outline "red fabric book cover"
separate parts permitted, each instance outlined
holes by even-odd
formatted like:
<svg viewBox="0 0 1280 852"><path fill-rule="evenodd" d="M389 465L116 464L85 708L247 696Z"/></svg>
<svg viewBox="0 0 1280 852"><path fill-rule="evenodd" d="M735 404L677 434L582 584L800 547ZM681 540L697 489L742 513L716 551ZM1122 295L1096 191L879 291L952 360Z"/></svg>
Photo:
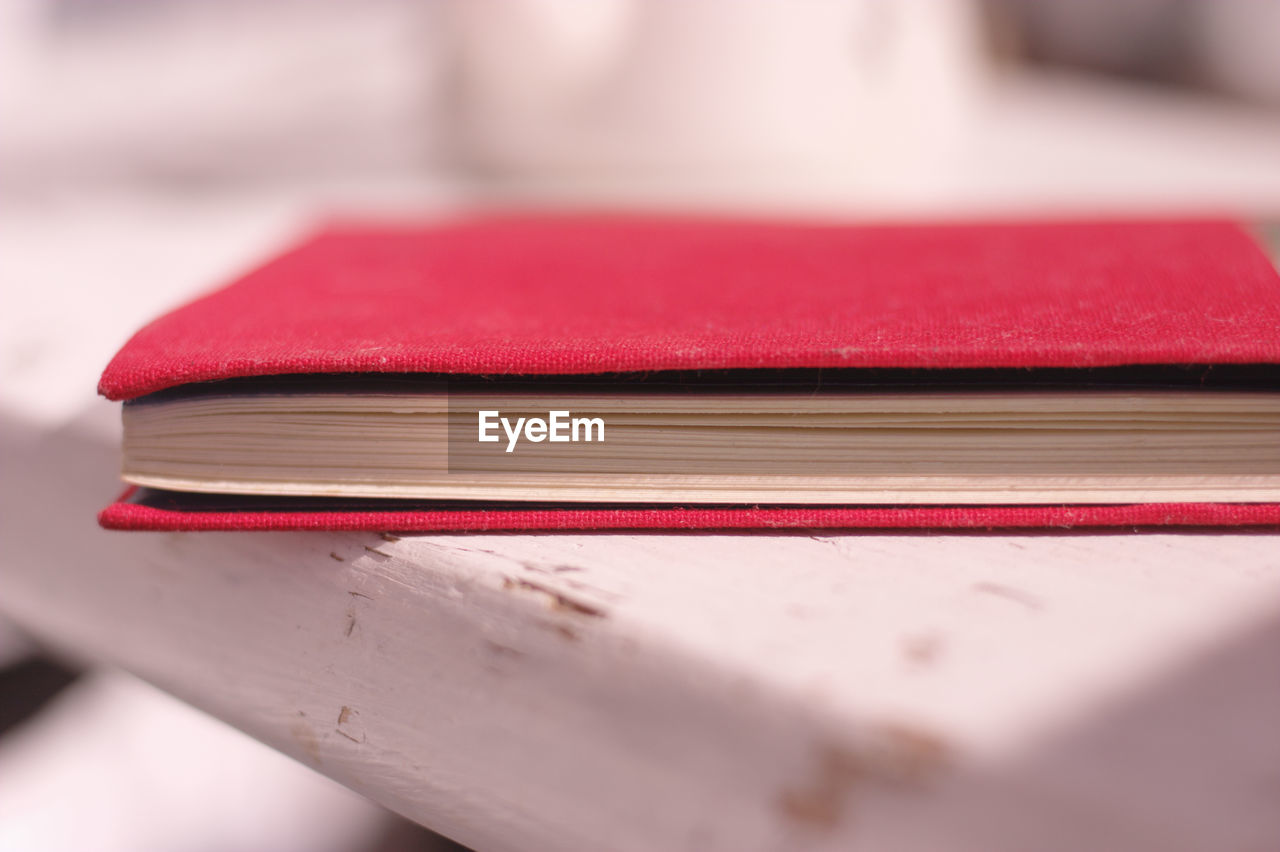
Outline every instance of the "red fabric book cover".
<svg viewBox="0 0 1280 852"><path fill-rule="evenodd" d="M137 333L106 367L98 390L110 399L126 400L187 383L284 374L399 373L558 375L675 370L807 368L1082 368L1138 365L1280 364L1280 276L1256 240L1239 224L1223 221L1146 221L864 226L652 219L510 218L425 226L344 227L324 232L224 288L160 318ZM132 491L99 516L106 527L137 529L545 529L771 527L951 527L1279 523L1280 506L1272 504L950 507L666 507L306 509L213 509L139 503Z"/></svg>

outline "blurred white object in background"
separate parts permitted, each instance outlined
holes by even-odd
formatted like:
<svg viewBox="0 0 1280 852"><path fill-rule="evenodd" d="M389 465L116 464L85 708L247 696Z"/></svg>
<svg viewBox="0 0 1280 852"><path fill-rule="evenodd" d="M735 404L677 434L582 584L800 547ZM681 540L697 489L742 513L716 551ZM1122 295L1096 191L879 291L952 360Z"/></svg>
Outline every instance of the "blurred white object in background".
<svg viewBox="0 0 1280 852"><path fill-rule="evenodd" d="M741 185L848 183L851 188L890 181L897 185L929 180L973 109L985 66L977 17L972 4L959 0L817 0L782 4L773 0L682 0L678 2L603 0L584 5L573 0L454 0L449 5L456 91L450 101L456 114L441 121L455 131L454 148L473 167L509 180L586 181L610 189L629 182L641 193L725 180Z"/></svg>
<svg viewBox="0 0 1280 852"><path fill-rule="evenodd" d="M1040 62L1199 85L1280 103L1280 3L1275 0L985 0L670 0L182 0L10 0L0 11L0 188L24 196L159 188L195 195L272 186L308 198L322 185L423 180L464 185L485 200L625 206L646 203L884 211L934 211L983 203L986 193L971 189L990 171L987 151L1007 148L1006 122L1029 143L1017 155L1038 168L1019 168L1015 180L1033 182L1019 194L1051 209L1062 186L1127 196L1129 208L1149 205L1144 188L1129 193L1125 169L1109 169L1108 152L1126 145L1140 161L1149 147L1141 99L1105 120L1118 145L1096 145L1095 119L1079 109L1059 120L1059 85L1025 98L991 73L986 22L1003 21L1015 53ZM1239 171L1239 156L1207 146L1202 157L1224 172ZM1033 139L1040 112L1054 116L1056 129ZM1079 83L1107 100L1115 79ZM1266 147L1263 132L1235 134L1243 146ZM1219 198L1198 192L1181 194L1202 206ZM1073 169L1079 151L1091 162Z"/></svg>

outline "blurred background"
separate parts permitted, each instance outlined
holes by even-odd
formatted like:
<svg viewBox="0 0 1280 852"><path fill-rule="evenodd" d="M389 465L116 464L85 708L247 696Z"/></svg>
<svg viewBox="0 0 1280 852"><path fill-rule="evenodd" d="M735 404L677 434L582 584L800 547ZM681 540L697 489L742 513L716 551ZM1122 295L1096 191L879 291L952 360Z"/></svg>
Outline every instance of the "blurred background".
<svg viewBox="0 0 1280 852"><path fill-rule="evenodd" d="M340 201L389 195L415 203L447 187L477 199L542 203L789 205L877 215L900 210L1169 204L1268 205L1274 202L1276 110L1280 109L1280 7L1272 0L832 0L697 0L681 3L602 0L9 0L0 13L0 102L6 122L0 149L0 181L9 200L124 193L192 199L235 192L291 192Z"/></svg>
<svg viewBox="0 0 1280 852"><path fill-rule="evenodd" d="M1280 218L1280 0L319 0L5 0L0 9L0 475L2 536L57 542L110 496L111 476L85 491L83 472L114 469L114 411L92 399L97 373L132 330L157 312L217 283L317 220L340 215L433 215L494 206L674 209L853 219L1227 212L1257 219ZM92 652L37 642L15 624L0 621L0 849L153 850L427 849L452 847L122 672L95 667ZM90 436L74 471L29 462L31 451L67 431ZM0 619L5 610L4 575L31 550L0 550ZM39 488L60 511L22 514Z"/></svg>

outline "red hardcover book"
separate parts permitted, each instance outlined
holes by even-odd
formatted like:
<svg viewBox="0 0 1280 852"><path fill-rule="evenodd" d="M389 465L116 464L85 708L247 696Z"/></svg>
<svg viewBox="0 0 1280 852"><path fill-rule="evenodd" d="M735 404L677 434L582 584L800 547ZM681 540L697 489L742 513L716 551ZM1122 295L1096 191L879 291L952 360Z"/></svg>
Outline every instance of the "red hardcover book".
<svg viewBox="0 0 1280 852"><path fill-rule="evenodd" d="M99 515L102 526L118 529L365 529L428 530L853 527L1049 527L1131 525L1231 525L1280 523L1269 445L1280 442L1271 408L1280 356L1280 275L1251 231L1229 221L1133 221L851 226L847 225L585 217L581 218L485 218L428 226L333 227L231 284L150 323L126 344L103 373L99 392L145 415L148 403L263 394L286 398L293 386L332 396L368 380L448 380L586 383L598 394L643 387L655 376L695 398L704 386L770 384L779 376L817 391L842 383L861 392L885 384L895 395L975 381L991 399L1032 386L1125 389L1168 385L1200 403L1208 393L1259 405L1220 434L1248 435L1260 486L1237 499L1021 500L939 502L662 499L651 488L642 499L512 499L432 498L413 493L326 490L242 493L194 465L193 489L134 487ZM1196 422L1219 422L1217 413L1196 408ZM161 446L175 431L171 425L158 428ZM1205 459L1227 452L1214 443Z"/></svg>

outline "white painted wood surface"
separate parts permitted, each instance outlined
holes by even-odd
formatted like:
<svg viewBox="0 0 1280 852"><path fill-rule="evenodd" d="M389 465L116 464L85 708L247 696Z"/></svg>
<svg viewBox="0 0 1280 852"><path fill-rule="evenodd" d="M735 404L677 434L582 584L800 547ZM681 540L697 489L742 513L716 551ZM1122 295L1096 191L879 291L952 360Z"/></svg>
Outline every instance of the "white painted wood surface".
<svg viewBox="0 0 1280 852"><path fill-rule="evenodd" d="M92 513L115 494L118 431L114 406L89 400L96 374L128 328L260 254L298 222L291 204L253 202L200 210L75 204L5 214L6 276L27 286L5 285L4 370L0 383L4 484L0 506L0 610L44 640L75 654L121 665L376 800L481 850L572 849L1278 849L1280 838L1280 536L1272 532L1104 534L629 535L113 534L95 529ZM1214 182L1203 162L1190 193L1265 188L1244 173L1280 160L1280 150L1257 151L1252 130Z"/></svg>
<svg viewBox="0 0 1280 852"><path fill-rule="evenodd" d="M644 849L947 848L1267 849L1280 835L1275 783L1280 760L1280 537L1271 534L891 535L520 535L386 537L370 534L121 535L90 530L68 517L62 541L27 536L51 505L39 496L5 508L5 608L12 616L68 648L117 662L380 802L480 849ZM88 513L108 452L65 440L57 451L83 463L84 492L60 510ZM25 462L45 463L34 447Z"/></svg>

